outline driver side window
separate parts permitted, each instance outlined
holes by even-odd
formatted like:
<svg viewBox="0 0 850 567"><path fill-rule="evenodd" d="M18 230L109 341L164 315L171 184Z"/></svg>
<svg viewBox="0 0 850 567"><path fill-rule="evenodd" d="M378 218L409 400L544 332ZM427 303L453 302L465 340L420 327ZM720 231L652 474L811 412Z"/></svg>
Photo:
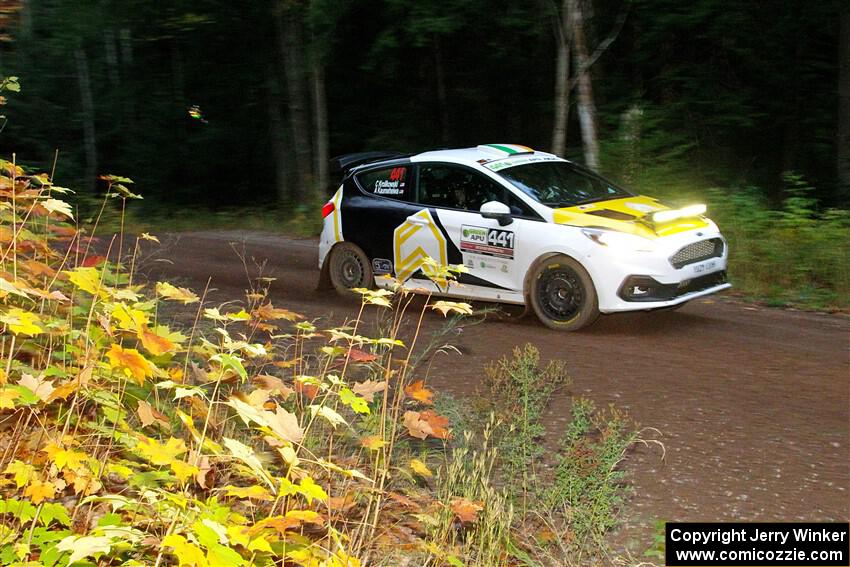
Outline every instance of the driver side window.
<svg viewBox="0 0 850 567"><path fill-rule="evenodd" d="M503 187L491 180L471 170L462 167L443 164L423 164L419 167L418 190L418 203L426 205L472 211L477 212L483 204L489 201L499 201L504 202L505 191Z"/></svg>

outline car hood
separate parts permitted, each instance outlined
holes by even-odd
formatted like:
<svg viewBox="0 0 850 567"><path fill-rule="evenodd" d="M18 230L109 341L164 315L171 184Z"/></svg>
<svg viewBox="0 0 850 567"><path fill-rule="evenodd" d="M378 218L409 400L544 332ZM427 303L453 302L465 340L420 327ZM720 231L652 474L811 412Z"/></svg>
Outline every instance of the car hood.
<svg viewBox="0 0 850 567"><path fill-rule="evenodd" d="M685 217L662 223L656 223L651 220L651 212L671 209L654 198L643 196L630 196L630 197L608 200L562 208L553 209L553 221L558 224L614 230L652 239L656 239L710 226L709 222L704 216Z"/></svg>

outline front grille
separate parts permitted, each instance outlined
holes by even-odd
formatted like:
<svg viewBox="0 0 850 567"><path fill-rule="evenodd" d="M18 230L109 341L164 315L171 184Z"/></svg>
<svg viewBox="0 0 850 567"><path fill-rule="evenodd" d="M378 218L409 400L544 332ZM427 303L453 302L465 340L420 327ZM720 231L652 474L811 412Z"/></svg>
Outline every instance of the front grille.
<svg viewBox="0 0 850 567"><path fill-rule="evenodd" d="M687 265L705 260L711 258L722 256L724 251L724 243L722 239L718 238L712 238L687 245L675 253L669 260L672 266L677 269Z"/></svg>

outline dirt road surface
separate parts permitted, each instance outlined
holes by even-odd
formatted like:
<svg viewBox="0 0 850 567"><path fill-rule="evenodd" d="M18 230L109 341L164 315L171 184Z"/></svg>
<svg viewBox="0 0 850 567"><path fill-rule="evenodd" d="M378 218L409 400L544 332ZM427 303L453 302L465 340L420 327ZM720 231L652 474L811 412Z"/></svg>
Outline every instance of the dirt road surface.
<svg viewBox="0 0 850 567"><path fill-rule="evenodd" d="M429 380L434 389L458 396L473 395L481 382L483 366L526 341L536 345L545 359L556 358L567 361L573 384L557 395L546 418L550 438L557 439L568 416L570 396L582 395L602 406L612 403L625 410L643 426L656 428L667 452L663 461L658 446L638 447L625 462L635 488L621 535L645 542L646 532L655 520L696 521L750 521L849 520L850 511L850 317L757 307L720 297L695 301L676 312L622 314L602 317L590 328L578 333L557 333L545 328L531 316L517 323L487 320L450 338L463 354L436 357ZM317 290L317 242L260 233L236 232L199 232L172 236L160 254L174 263L148 262L155 270L201 290L211 276L212 302L240 299L249 279L236 250L244 254L251 275L256 275L256 263L265 263L264 275L278 278L271 289L274 303L333 324L356 316L356 303ZM438 328L443 317L428 313L425 327Z"/></svg>

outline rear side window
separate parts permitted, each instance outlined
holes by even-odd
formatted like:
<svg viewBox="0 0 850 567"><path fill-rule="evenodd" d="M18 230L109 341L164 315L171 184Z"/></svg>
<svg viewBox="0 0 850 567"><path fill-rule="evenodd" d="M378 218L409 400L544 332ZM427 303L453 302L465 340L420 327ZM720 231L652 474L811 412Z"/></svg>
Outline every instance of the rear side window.
<svg viewBox="0 0 850 567"><path fill-rule="evenodd" d="M412 191L413 185L410 181L410 166L397 166L388 168L367 171L357 175L357 180L362 189L373 195L405 201L414 201Z"/></svg>

